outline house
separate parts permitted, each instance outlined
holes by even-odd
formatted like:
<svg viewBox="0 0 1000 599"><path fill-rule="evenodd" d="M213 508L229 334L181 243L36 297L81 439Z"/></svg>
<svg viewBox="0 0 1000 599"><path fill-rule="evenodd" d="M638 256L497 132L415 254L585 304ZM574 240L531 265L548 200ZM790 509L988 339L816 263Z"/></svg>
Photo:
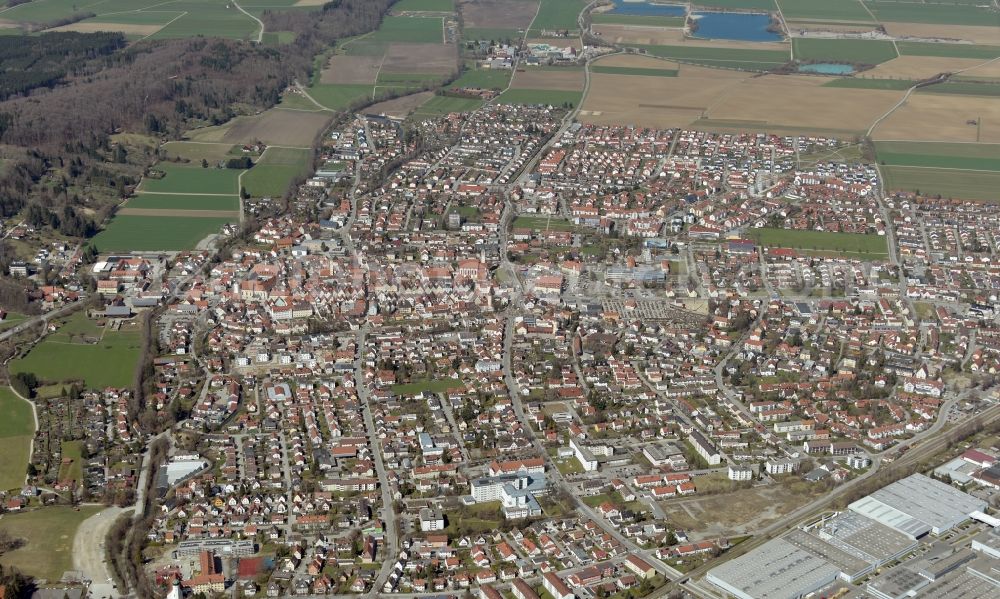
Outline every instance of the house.
<svg viewBox="0 0 1000 599"><path fill-rule="evenodd" d="M545 572L542 576L544 589L555 599L575 599L575 595L561 578L552 572Z"/></svg>
<svg viewBox="0 0 1000 599"><path fill-rule="evenodd" d="M641 578L645 579L650 578L656 575L656 571L654 567L641 557L631 554L625 559L624 563L625 567Z"/></svg>

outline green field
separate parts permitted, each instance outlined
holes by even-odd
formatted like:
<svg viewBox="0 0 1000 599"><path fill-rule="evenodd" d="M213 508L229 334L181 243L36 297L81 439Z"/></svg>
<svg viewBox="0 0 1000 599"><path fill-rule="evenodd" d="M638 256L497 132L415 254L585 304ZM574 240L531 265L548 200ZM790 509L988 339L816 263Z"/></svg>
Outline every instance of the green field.
<svg viewBox="0 0 1000 599"><path fill-rule="evenodd" d="M452 12L454 9L454 0L400 0L393 5L393 10L398 12L403 11L446 12Z"/></svg>
<svg viewBox="0 0 1000 599"><path fill-rule="evenodd" d="M139 191L178 194L190 193L197 194L239 194L238 182L241 169L232 169L183 165L161 162L152 168L167 173L164 177L159 179L148 177L144 178Z"/></svg>
<svg viewBox="0 0 1000 599"><path fill-rule="evenodd" d="M493 28L467 28L463 30L463 39L468 40L489 40L498 42L515 41L523 37L523 33L515 29Z"/></svg>
<svg viewBox="0 0 1000 599"><path fill-rule="evenodd" d="M194 249L201 240L214 233L218 233L221 227L228 222L233 222L237 219L201 217L160 217L116 215L107 226L94 238L93 243L102 252L153 251L170 251Z"/></svg>
<svg viewBox="0 0 1000 599"><path fill-rule="evenodd" d="M471 98L465 98L442 96L433 96L416 110L414 114L415 117L431 117L454 112L470 112L475 110L484 104L482 100Z"/></svg>
<svg viewBox="0 0 1000 599"><path fill-rule="evenodd" d="M889 255L885 236L860 234L828 232L809 230L795 230L776 228L750 229L747 235L762 245L770 247L781 247L832 253L842 255L849 258L884 257Z"/></svg>
<svg viewBox="0 0 1000 599"><path fill-rule="evenodd" d="M200 195L152 194L140 192L128 201L125 208L146 209L199 210L224 210L237 211L239 207L239 199L237 195L226 196L222 195ZM260 167L254 167L254 172Z"/></svg>
<svg viewBox="0 0 1000 599"><path fill-rule="evenodd" d="M461 87L502 90L507 87L513 73L509 70L471 69L463 72L459 78L449 85L449 87Z"/></svg>
<svg viewBox="0 0 1000 599"><path fill-rule="evenodd" d="M555 217L551 218L547 216L518 216L513 221L511 225L512 229L516 229L521 228L542 231L550 230L555 231L575 231L577 227L571 222L562 218Z"/></svg>
<svg viewBox="0 0 1000 599"><path fill-rule="evenodd" d="M23 314L11 312L8 311L3 321L0 321L0 331L13 327L27 319L27 316Z"/></svg>
<svg viewBox="0 0 1000 599"><path fill-rule="evenodd" d="M309 95L323 106L335 110L345 110L355 103L372 99L373 86L365 84L317 84L308 89Z"/></svg>
<svg viewBox="0 0 1000 599"><path fill-rule="evenodd" d="M383 21L379 29L366 38L366 41L374 42L444 43L443 19L434 17L407 17L387 16Z"/></svg>
<svg viewBox="0 0 1000 599"><path fill-rule="evenodd" d="M824 87L887 90L906 90L913 86L916 82L908 80L898 79L871 79L848 77L829 81L822 86Z"/></svg>
<svg viewBox="0 0 1000 599"><path fill-rule="evenodd" d="M829 61L868 64L877 64L891 60L898 56L892 42L871 40L840 40L796 38L793 42L794 59L806 61Z"/></svg>
<svg viewBox="0 0 1000 599"><path fill-rule="evenodd" d="M880 163L892 166L903 166L995 171L1000 172L1000 144L949 143L943 142L876 142L876 154Z"/></svg>
<svg viewBox="0 0 1000 599"><path fill-rule="evenodd" d="M995 97L1000 97L1000 83L996 82L971 82L967 81L963 82L948 81L943 83L933 85L921 88L917 90L919 93L950 94Z"/></svg>
<svg viewBox="0 0 1000 599"><path fill-rule="evenodd" d="M660 69L637 67L605 66L595 65L590 67L592 73L612 74L638 76L676 77L679 71L675 69Z"/></svg>
<svg viewBox="0 0 1000 599"><path fill-rule="evenodd" d="M545 104L555 106L562 106L568 104L573 107L577 106L582 100L582 91L523 89L510 89L499 96L498 101L504 104Z"/></svg>
<svg viewBox="0 0 1000 599"><path fill-rule="evenodd" d="M52 582L58 581L64 572L72 569L72 547L75 534L81 522L105 508L101 506L88 505L77 508L66 506L48 507L20 513L6 514L0 521L0 530L6 531L10 536L27 540L24 546L0 556L0 561L3 565L16 567L25 574Z"/></svg>
<svg viewBox="0 0 1000 599"><path fill-rule="evenodd" d="M9 368L12 373L32 372L42 381L53 383L83 381L88 389L101 389L108 387L124 388L132 385L136 365L141 349L141 334L136 331L120 332L109 331L95 344L77 342L73 343L51 338L44 339L33 348L26 357L12 361Z"/></svg>
<svg viewBox="0 0 1000 599"><path fill-rule="evenodd" d="M428 84L438 84L444 79L443 75L430 73L388 73L382 70L378 75L376 83L378 87L387 86L418 87Z"/></svg>
<svg viewBox="0 0 1000 599"><path fill-rule="evenodd" d="M896 43L901 55L959 58L972 58L985 60L1000 57L1000 46L923 42L900 41Z"/></svg>
<svg viewBox="0 0 1000 599"><path fill-rule="evenodd" d="M978 200L1000 201L1000 172L983 171L895 166L882 166L881 170L883 174L885 188L894 191L912 191L927 196L941 195L942 197Z"/></svg>
<svg viewBox="0 0 1000 599"><path fill-rule="evenodd" d="M731 9L754 10L772 11L777 9L774 0L697 0L692 4L699 7Z"/></svg>
<svg viewBox="0 0 1000 599"><path fill-rule="evenodd" d="M924 23L944 25L1000 25L1000 17L997 12L988 10L981 7L969 5L961 5L953 1L941 0L929 0L925 2L865 2L866 6L873 12L880 22L901 22ZM989 1L980 1L979 4L988 5ZM782 6L787 0L781 0Z"/></svg>
<svg viewBox="0 0 1000 599"><path fill-rule="evenodd" d="M638 25L650 27L655 26L673 28L685 27L686 17L678 17L647 15L630 15L618 14L600 13L592 15L591 19L593 24L613 24Z"/></svg>
<svg viewBox="0 0 1000 599"><path fill-rule="evenodd" d="M207 143L176 141L172 141L164 144L160 147L168 158L179 158L188 160L200 166L201 160L206 160L211 164L216 164L220 161L232 155L233 150L236 146L226 143Z"/></svg>
<svg viewBox="0 0 1000 599"><path fill-rule="evenodd" d="M35 429L31 406L26 402L15 395L13 391L4 385L0 390L0 440L4 448L4 459L0 460L0 492L15 488L19 488L24 484L30 449Z"/></svg>
<svg viewBox="0 0 1000 599"><path fill-rule="evenodd" d="M808 20L812 19L857 22L873 22L872 18L868 11L856 0L777 0L784 17L789 20Z"/></svg>
<svg viewBox="0 0 1000 599"><path fill-rule="evenodd" d="M661 57L688 60L707 64L720 63L737 63L741 64L766 63L768 69L786 63L790 60L788 52L776 50L753 50L721 48L655 45L639 46L644 49L650 54Z"/></svg>
<svg viewBox="0 0 1000 599"><path fill-rule="evenodd" d="M78 483L82 482L82 441L63 441L61 444L61 459L64 463L60 467L58 478L61 481L72 480ZM70 460L67 464L64 460Z"/></svg>
<svg viewBox="0 0 1000 599"><path fill-rule="evenodd" d="M538 12L530 31L534 35L538 35L543 30L561 30L578 31L578 17L585 6L590 3L585 0L541 0Z"/></svg>
<svg viewBox="0 0 1000 599"><path fill-rule="evenodd" d="M268 45L280 45L292 43L295 39L295 33L291 31L279 31L275 32L265 32L262 37L262 43Z"/></svg>
<svg viewBox="0 0 1000 599"><path fill-rule="evenodd" d="M452 388L459 387L463 385L460 380L452 378L440 378L423 380L407 383L392 385L392 392L399 395L411 395L422 392L437 393L443 393Z"/></svg>
<svg viewBox="0 0 1000 599"><path fill-rule="evenodd" d="M258 197L275 197L282 196L288 189L294 178L307 175L311 168L312 152L308 150L269 147L257 164L242 177L243 185L251 196Z"/></svg>

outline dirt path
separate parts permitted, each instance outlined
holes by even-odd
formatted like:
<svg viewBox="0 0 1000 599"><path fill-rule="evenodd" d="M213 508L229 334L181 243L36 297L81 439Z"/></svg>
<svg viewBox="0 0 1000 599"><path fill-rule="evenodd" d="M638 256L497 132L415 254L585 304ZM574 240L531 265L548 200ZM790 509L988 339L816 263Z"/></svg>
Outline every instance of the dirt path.
<svg viewBox="0 0 1000 599"><path fill-rule="evenodd" d="M110 572L105 562L105 538L113 523L124 510L118 507L109 507L83 521L77 530L73 542L73 568L92 581L91 589L91 596L116 598L121 596L111 582Z"/></svg>
<svg viewBox="0 0 1000 599"><path fill-rule="evenodd" d="M265 30L264 24L261 20L244 9L236 2L234 0L233 5L241 12L258 23L260 27L256 40L255 40L258 44L261 43L263 34Z"/></svg>

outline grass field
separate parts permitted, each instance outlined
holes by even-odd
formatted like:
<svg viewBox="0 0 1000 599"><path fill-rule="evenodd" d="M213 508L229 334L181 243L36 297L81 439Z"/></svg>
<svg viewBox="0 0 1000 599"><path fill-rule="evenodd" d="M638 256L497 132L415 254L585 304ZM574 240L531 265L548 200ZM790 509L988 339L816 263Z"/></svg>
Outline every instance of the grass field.
<svg viewBox="0 0 1000 599"><path fill-rule="evenodd" d="M389 42L434 43L443 43L443 23L441 18L431 17L407 17L387 16L383 21L380 27L368 37L365 41L378 43Z"/></svg>
<svg viewBox="0 0 1000 599"><path fill-rule="evenodd" d="M546 216L518 216L513 221L511 225L512 229L522 228L543 231L547 230L558 231L571 231L576 229L575 225L569 221L561 218L550 218Z"/></svg>
<svg viewBox="0 0 1000 599"><path fill-rule="evenodd" d="M896 43L901 55L958 58L972 58L985 60L1000 57L1000 46L992 46L973 44L958 44L923 42L900 41Z"/></svg>
<svg viewBox="0 0 1000 599"><path fill-rule="evenodd" d="M139 191L178 194L186 193L203 194L239 194L239 188L237 183L241 170L237 169L202 168L201 166L185 166L162 162L152 168L166 173L165 177L158 179L148 177L143 180Z"/></svg>
<svg viewBox="0 0 1000 599"><path fill-rule="evenodd" d="M965 5L954 2L945 2L938 0L931 2L900 2L866 1L865 5L873 12L880 22L900 22L923 23L942 25L979 25L998 24L997 13L990 11L979 6ZM783 8L787 0L780 0ZM977 2L979 4L986 5L990 2Z"/></svg>
<svg viewBox="0 0 1000 599"><path fill-rule="evenodd" d="M890 90L906 90L913 86L916 82L903 79L869 79L848 77L827 82L822 86L829 87L863 89Z"/></svg>
<svg viewBox="0 0 1000 599"><path fill-rule="evenodd" d="M762 245L770 247L780 247L836 253L847 257L880 256L884 257L889 255L885 236L816 231L810 230L795 230L775 228L750 229L748 235Z"/></svg>
<svg viewBox="0 0 1000 599"><path fill-rule="evenodd" d="M470 98L462 98L442 96L433 96L413 113L415 117L431 117L454 112L469 112L477 109L484 104L482 100Z"/></svg>
<svg viewBox="0 0 1000 599"><path fill-rule="evenodd" d="M777 9L774 0L698 0L695 4L700 7L734 9L748 9L769 11Z"/></svg>
<svg viewBox="0 0 1000 599"><path fill-rule="evenodd" d="M126 388L133 382L135 368L141 349L141 334L137 331L108 331L96 344L64 341L58 338L50 337L42 340L23 358L12 361L9 368L12 373L33 372L40 380L52 383L83 381L88 389L101 389L108 387Z"/></svg>
<svg viewBox="0 0 1000 599"><path fill-rule="evenodd" d="M201 160L206 160L210 163L214 164L232 155L234 144L220 143L201 143L177 141L171 141L162 145L162 149L168 158L179 158L186 159L200 166Z"/></svg>
<svg viewBox="0 0 1000 599"><path fill-rule="evenodd" d="M795 38L793 42L793 53L796 60L830 61L869 64L878 64L893 59L898 56L892 42L869 40L838 40Z"/></svg>
<svg viewBox="0 0 1000 599"><path fill-rule="evenodd" d="M766 63L770 68L789 62L789 56L787 52L775 50L755 50L724 48L676 46L655 45L653 46L641 46L651 55L668 58L696 61L706 64L719 64L723 66L734 63L741 64Z"/></svg>
<svg viewBox="0 0 1000 599"><path fill-rule="evenodd" d="M869 22L874 21L868 11L856 0L777 0L784 17L789 20L829 20L859 22Z"/></svg>
<svg viewBox="0 0 1000 599"><path fill-rule="evenodd" d="M401 0L393 5L393 10L398 11L412 11L416 12L420 11L429 12L452 12L454 9L454 0Z"/></svg>
<svg viewBox="0 0 1000 599"><path fill-rule="evenodd" d="M589 67L592 73L612 74L642 76L677 77L679 71L675 69L658 69L637 67L607 66L597 65Z"/></svg>
<svg viewBox="0 0 1000 599"><path fill-rule="evenodd" d="M474 70L467 70L448 87L461 87L502 90L506 88L510 81L513 72L509 70L476 69Z"/></svg>
<svg viewBox="0 0 1000 599"><path fill-rule="evenodd" d="M185 210L224 210L237 211L239 207L239 200L237 195L226 196L220 195L199 195L193 194L189 195L161 194L140 193L128 201L125 207L137 209L162 209ZM260 167L253 167L255 171Z"/></svg>
<svg viewBox="0 0 1000 599"><path fill-rule="evenodd" d="M72 569L72 552L73 540L77 529L83 521L104 508L100 506L85 506L78 508L59 506L34 510L22 513L6 514L0 521L0 529L14 537L26 540L25 546L0 556L0 563L18 568L21 572L39 579L55 582L59 580L65 571Z"/></svg>
<svg viewBox="0 0 1000 599"><path fill-rule="evenodd" d="M62 481L72 480L78 483L82 481L82 441L63 441L61 444L61 457L62 463L59 470L58 479Z"/></svg>
<svg viewBox="0 0 1000 599"><path fill-rule="evenodd" d="M950 81L918 89L919 93L953 94L962 95L996 97L1000 97L1000 83L996 82L963 82Z"/></svg>
<svg viewBox="0 0 1000 599"><path fill-rule="evenodd" d="M273 197L282 196L296 177L302 176L310 171L312 154L309 150L278 148L268 148L257 164L244 175L242 181L243 185L251 196L258 197L269 196Z"/></svg>
<svg viewBox="0 0 1000 599"><path fill-rule="evenodd" d="M541 0L538 13L529 31L533 34L537 34L544 30L561 30L578 31L578 17L588 2L584 0Z"/></svg>
<svg viewBox="0 0 1000 599"><path fill-rule="evenodd" d="M348 109L354 102L372 98L373 86L366 84L319 84L311 87L308 91L311 97L325 107L336 110Z"/></svg>
<svg viewBox="0 0 1000 599"><path fill-rule="evenodd" d="M506 28L496 28L468 27L463 30L463 38L466 40L490 40L498 42L515 41L519 39L523 36L518 30Z"/></svg>
<svg viewBox="0 0 1000 599"><path fill-rule="evenodd" d="M505 104L545 104L555 106L562 106L567 104L574 107L578 105L582 98L582 91L526 89L510 89L499 96L499 102Z"/></svg>
<svg viewBox="0 0 1000 599"><path fill-rule="evenodd" d="M686 21L685 17L655 16L657 15L630 15L601 13L599 14L593 14L591 18L594 24L614 24L637 25L649 27L655 26L662 27L679 28L684 26Z"/></svg>
<svg viewBox="0 0 1000 599"><path fill-rule="evenodd" d="M945 169L897 166L883 166L884 185L890 191L914 191L926 196L940 195L946 198L955 198L979 200L1000 201L1000 172L968 170L951 170Z"/></svg>
<svg viewBox="0 0 1000 599"><path fill-rule="evenodd" d="M891 166L925 167L993 171L1000 172L1000 144L935 143L931 142L876 142L876 152L879 162Z"/></svg>
<svg viewBox="0 0 1000 599"><path fill-rule="evenodd" d="M102 252L151 251L164 251L194 249L201 240L213 233L218 233L222 225L235 219L211 217L196 218L178 217L158 217L117 215L94 239L95 246Z"/></svg>
<svg viewBox="0 0 1000 599"><path fill-rule="evenodd" d="M392 392L401 395L411 395L422 392L435 393L443 393L451 388L463 386L460 380L452 378L442 378L438 379L428 379L408 383L392 385Z"/></svg>
<svg viewBox="0 0 1000 599"><path fill-rule="evenodd" d="M0 490L19 488L24 482L30 449L34 434L34 423L31 406L26 402L15 395L7 386L0 387L0 441L4 448L4 457L0 462Z"/></svg>

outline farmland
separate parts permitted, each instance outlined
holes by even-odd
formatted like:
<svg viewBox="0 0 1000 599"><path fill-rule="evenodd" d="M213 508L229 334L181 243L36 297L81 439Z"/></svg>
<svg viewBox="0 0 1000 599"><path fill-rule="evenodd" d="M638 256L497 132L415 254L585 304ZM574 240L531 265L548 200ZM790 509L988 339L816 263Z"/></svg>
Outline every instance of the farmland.
<svg viewBox="0 0 1000 599"><path fill-rule="evenodd" d="M919 93L950 94L995 97L1000 97L1000 82L993 82L985 81L981 82L965 81L949 81L919 89Z"/></svg>
<svg viewBox="0 0 1000 599"><path fill-rule="evenodd" d="M433 17L413 17L387 16L379 28L365 39L370 42L443 43L443 23L441 18Z"/></svg>
<svg viewBox="0 0 1000 599"><path fill-rule="evenodd" d="M882 167L885 187L889 190L919 191L923 195L940 195L947 198L1000 201L1000 172L965 170L957 170L896 166Z"/></svg>
<svg viewBox="0 0 1000 599"><path fill-rule="evenodd" d="M0 387L0 440L4 448L4 459L0 461L0 490L4 491L21 486L24 482L27 465L35 428L31 405L18 397L8 387Z"/></svg>
<svg viewBox="0 0 1000 599"><path fill-rule="evenodd" d="M992 144L942 143L900 142L876 142L877 157L880 163L891 165L906 166L969 169L970 170L984 170L1000 172L1000 145Z"/></svg>
<svg viewBox="0 0 1000 599"><path fill-rule="evenodd" d="M584 0L542 0L531 28L531 33L536 36L542 31L565 30L578 31L578 17L588 2Z"/></svg>
<svg viewBox="0 0 1000 599"><path fill-rule="evenodd" d="M206 211L231 211L235 213L240 207L237 194L229 195L173 194L161 194L139 193L127 202L123 209L130 210L183 210Z"/></svg>
<svg viewBox="0 0 1000 599"><path fill-rule="evenodd" d="M27 541L22 547L8 552L0 557L0 563L17 568L26 574L52 582L58 581L64 572L73 568L72 550L75 533L82 522L102 509L104 507L88 505L77 508L66 506L60 506L14 514L7 514L0 522L0 529L15 538L21 538Z"/></svg>
<svg viewBox="0 0 1000 599"><path fill-rule="evenodd" d="M738 48L729 48L685 45L681 46L653 45L644 47L646 51L655 56L693 62L710 65L730 66L726 63L739 63L763 70L775 67L788 62L789 58L787 51L771 50L753 50Z"/></svg>
<svg viewBox="0 0 1000 599"><path fill-rule="evenodd" d="M106 387L128 387L132 382L141 347L141 334L137 329L130 328L117 331L108 330L98 339L91 338L74 342L63 341L57 338L44 338L24 357L10 362L11 373L32 372L41 380L52 383L83 381L88 388L99 389Z"/></svg>
<svg viewBox="0 0 1000 599"><path fill-rule="evenodd" d="M906 90L913 86L916 82L911 80L901 79L880 79L858 78L842 78L825 83L823 87L829 87L859 89L894 90Z"/></svg>
<svg viewBox="0 0 1000 599"><path fill-rule="evenodd" d="M868 40L834 40L795 38L793 42L793 53L796 60L831 61L865 64L878 64L896 58L897 54L891 42Z"/></svg>
<svg viewBox="0 0 1000 599"><path fill-rule="evenodd" d="M537 104L542 104L556 106L561 106L566 105L575 106L579 104L582 96L582 91L551 90L539 89L510 89L499 96L499 102L506 104L524 104L528 105Z"/></svg>
<svg viewBox="0 0 1000 599"><path fill-rule="evenodd" d="M873 130L872 137L877 140L899 140L1000 143L1000 103L995 98L953 94L918 93L911 96L904 105L894 111ZM926 123L934 123L934 127L926 127Z"/></svg>
<svg viewBox="0 0 1000 599"><path fill-rule="evenodd" d="M871 1L864 3L881 22L893 22L926 23L940 25L981 25L985 23L997 23L996 13L979 6L957 4L953 2L945 3L927 3ZM780 0L783 7L788 0Z"/></svg>
<svg viewBox="0 0 1000 599"><path fill-rule="evenodd" d="M676 69L657 69L638 67L608 66L595 65L590 68L592 73L611 74L623 75L640 76L676 77L679 71Z"/></svg>
<svg viewBox="0 0 1000 599"><path fill-rule="evenodd" d="M859 2L852 0L776 0L785 18L789 20L823 20L857 22L869 22L873 21L872 17L866 9Z"/></svg>
<svg viewBox="0 0 1000 599"><path fill-rule="evenodd" d="M153 169L164 172L165 176L161 178L144 178L139 191L157 193L184 194L188 193L209 194L237 194L239 190L237 181L241 170L237 169L201 168L200 166L183 166L167 163L159 163Z"/></svg>
<svg viewBox="0 0 1000 599"><path fill-rule="evenodd" d="M1000 56L1000 46L996 46L965 44L953 44L901 41L896 44L901 55L955 58L965 58L987 60ZM1000 29L997 34L1000 35Z"/></svg>
<svg viewBox="0 0 1000 599"><path fill-rule="evenodd" d="M803 250L833 253L847 257L887 257L888 251L885 236L805 230L795 230L775 228L750 229L747 235L762 245L769 247L781 247Z"/></svg>
<svg viewBox="0 0 1000 599"><path fill-rule="evenodd" d="M436 116L453 112L465 112L475 110L484 103L478 99L441 96L435 95L422 105L415 112L415 116L420 117L427 117L431 118Z"/></svg>
<svg viewBox="0 0 1000 599"><path fill-rule="evenodd" d="M112 221L94 239L95 246L102 252L145 251L176 251L195 248L201 240L212 234L218 233L221 227L228 222L235 222L236 218L213 217L155 216L115 215Z"/></svg>
<svg viewBox="0 0 1000 599"><path fill-rule="evenodd" d="M454 9L454 0L401 0L393 6L394 11L399 12L407 11L418 12L452 12Z"/></svg>
<svg viewBox="0 0 1000 599"><path fill-rule="evenodd" d="M244 175L242 180L243 185L251 196L258 197L280 197L285 193L293 180L306 174L311 166L312 153L308 150L281 148L272 147L267 149L258 162L248 171Z"/></svg>
<svg viewBox="0 0 1000 599"><path fill-rule="evenodd" d="M679 28L684 26L686 21L686 17L672 17L649 15L598 14L592 14L592 22L596 24L612 24L637 25L655 27L660 27Z"/></svg>
<svg viewBox="0 0 1000 599"><path fill-rule="evenodd" d="M254 116L239 116L222 125L191 130L186 135L186 140L202 142L218 142L232 144L245 144L260 141L270 145L279 145L299 147L310 147L315 138L331 119L331 115L320 112L312 113L296 110L290 110L279 108L273 108Z"/></svg>
<svg viewBox="0 0 1000 599"><path fill-rule="evenodd" d="M448 87L494 89L501 90L506 88L510 81L512 73L510 70L472 69L463 72L461 76Z"/></svg>

